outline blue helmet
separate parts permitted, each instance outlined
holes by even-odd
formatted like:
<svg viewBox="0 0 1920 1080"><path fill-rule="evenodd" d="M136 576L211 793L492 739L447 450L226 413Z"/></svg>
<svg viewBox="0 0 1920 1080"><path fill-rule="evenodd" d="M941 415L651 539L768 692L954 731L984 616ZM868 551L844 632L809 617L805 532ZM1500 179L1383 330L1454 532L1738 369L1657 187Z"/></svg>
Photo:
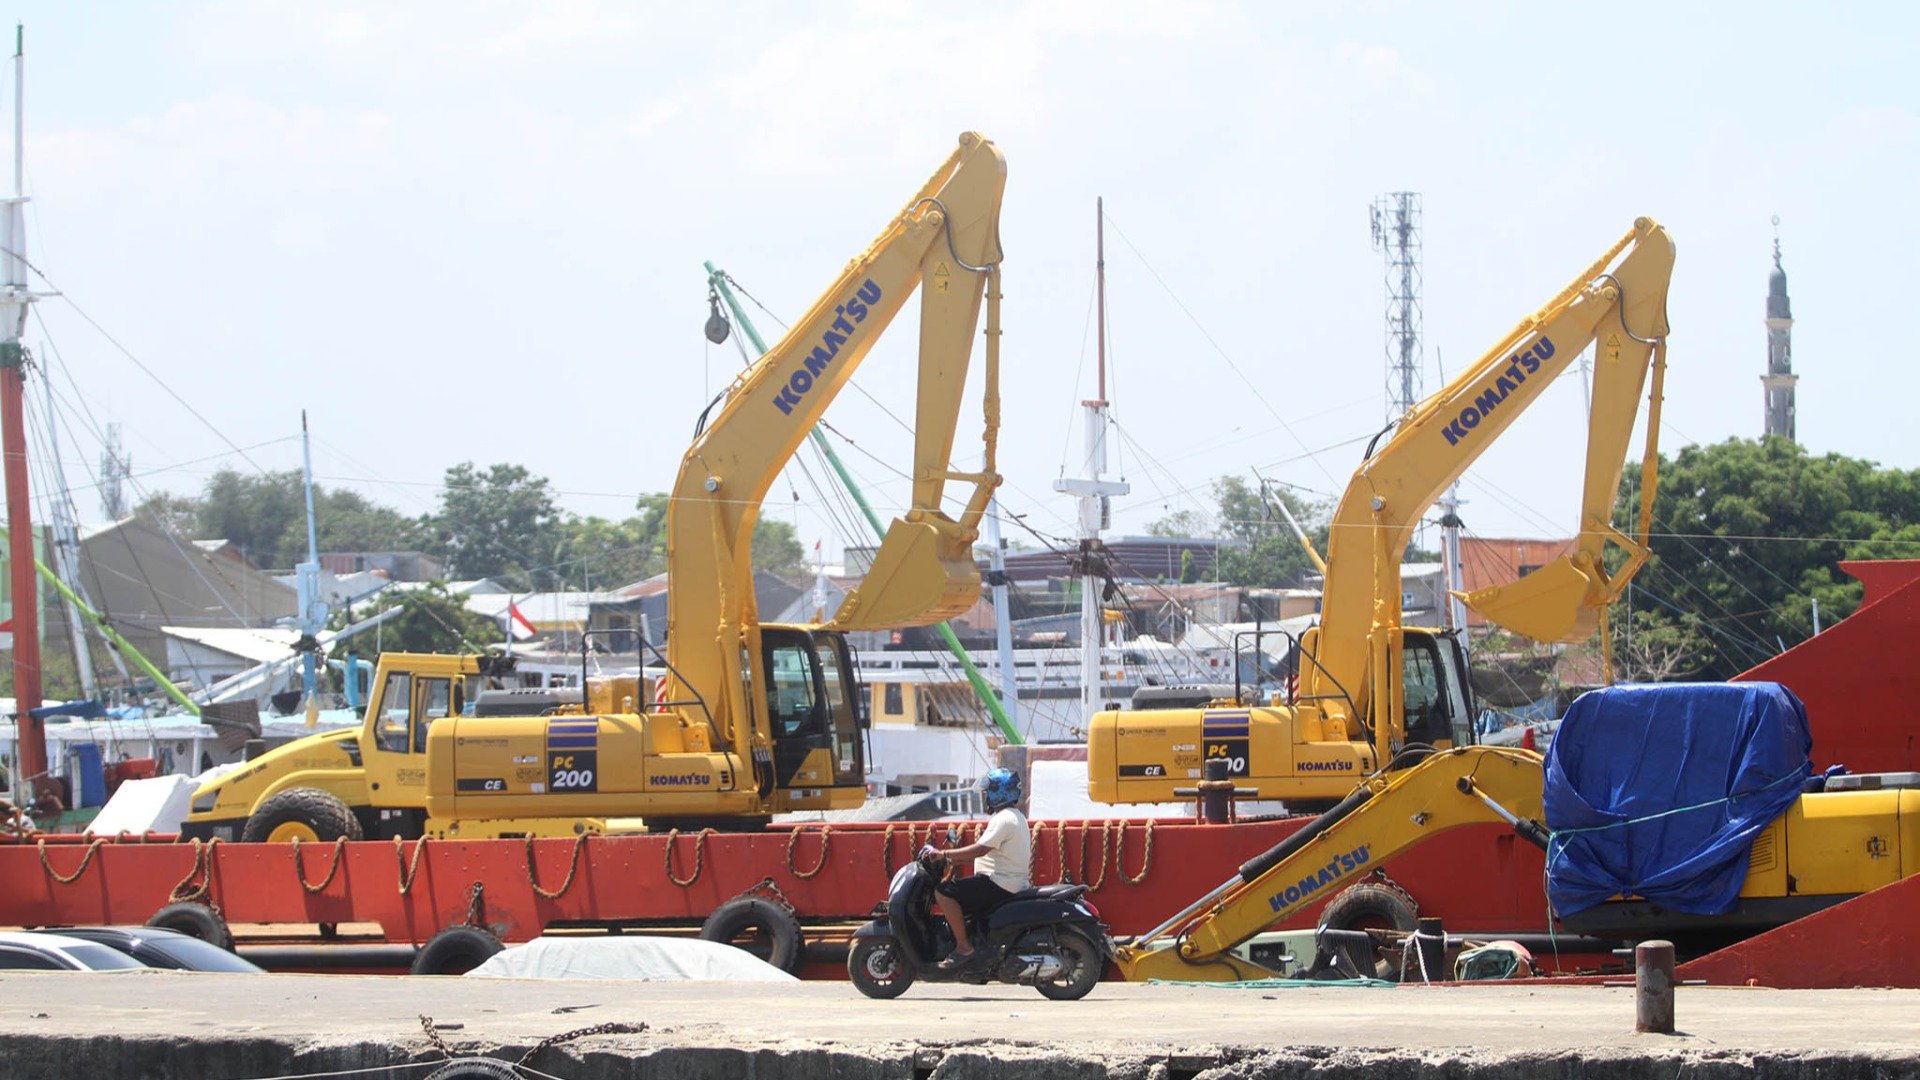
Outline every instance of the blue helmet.
<svg viewBox="0 0 1920 1080"><path fill-rule="evenodd" d="M1010 769L997 767L988 771L983 778L981 788L984 802L989 812L1017 805L1023 796L1020 775Z"/></svg>

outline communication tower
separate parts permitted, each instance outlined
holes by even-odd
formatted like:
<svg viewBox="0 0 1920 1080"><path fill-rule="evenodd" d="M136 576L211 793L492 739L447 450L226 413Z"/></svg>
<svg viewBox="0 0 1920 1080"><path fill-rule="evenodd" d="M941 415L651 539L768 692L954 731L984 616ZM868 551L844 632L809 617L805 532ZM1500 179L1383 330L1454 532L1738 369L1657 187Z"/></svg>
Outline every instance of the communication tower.
<svg viewBox="0 0 1920 1080"><path fill-rule="evenodd" d="M1421 374L1423 321L1422 300L1422 199L1419 193L1402 191L1381 195L1371 206L1372 246L1383 253L1386 293L1385 334L1386 418L1390 424L1407 415L1422 398ZM1467 614L1456 593L1464 588L1458 509L1462 503L1456 481L1437 503L1442 512L1441 550L1447 593L1446 618L1449 628L1465 629Z"/></svg>
<svg viewBox="0 0 1920 1080"><path fill-rule="evenodd" d="M1422 199L1420 193L1403 191L1382 195L1371 205L1372 246L1383 253L1387 294L1385 383L1387 418L1391 423L1407 413L1421 399L1422 275Z"/></svg>
<svg viewBox="0 0 1920 1080"><path fill-rule="evenodd" d="M125 455L121 443L121 425L117 422L109 422L106 428L106 445L102 452L100 466L100 490L102 510L108 521L118 521L127 515L127 507L123 484L130 476L131 469L130 458Z"/></svg>

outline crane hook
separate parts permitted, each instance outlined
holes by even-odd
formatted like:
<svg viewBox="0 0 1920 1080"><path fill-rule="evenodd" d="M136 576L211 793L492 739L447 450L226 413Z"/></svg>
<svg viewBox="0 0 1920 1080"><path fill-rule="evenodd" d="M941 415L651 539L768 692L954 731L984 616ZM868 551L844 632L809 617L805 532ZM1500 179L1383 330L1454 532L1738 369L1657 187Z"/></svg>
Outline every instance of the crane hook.
<svg viewBox="0 0 1920 1080"><path fill-rule="evenodd" d="M705 324L704 330L706 338L715 345L724 343L730 335L730 322L720 308L719 296L716 287L710 285L709 294L710 315Z"/></svg>

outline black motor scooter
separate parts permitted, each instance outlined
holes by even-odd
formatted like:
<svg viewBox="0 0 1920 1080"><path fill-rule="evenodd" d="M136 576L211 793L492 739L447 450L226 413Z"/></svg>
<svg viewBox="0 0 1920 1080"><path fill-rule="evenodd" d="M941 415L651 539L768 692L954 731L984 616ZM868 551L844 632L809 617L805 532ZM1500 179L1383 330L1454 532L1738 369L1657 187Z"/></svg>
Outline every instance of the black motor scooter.
<svg viewBox="0 0 1920 1080"><path fill-rule="evenodd" d="M934 886L944 878L950 860L931 852L900 868L890 883L887 911L855 931L848 962L850 979L865 996L884 999L900 996L917 980L984 984L992 981L1032 986L1051 1000L1075 1000L1085 996L1100 979L1111 957L1111 944L1095 908L1084 897L1086 885L1060 884L1023 890L968 925L974 955L956 970L941 970L938 962L954 948L954 936L934 904Z"/></svg>

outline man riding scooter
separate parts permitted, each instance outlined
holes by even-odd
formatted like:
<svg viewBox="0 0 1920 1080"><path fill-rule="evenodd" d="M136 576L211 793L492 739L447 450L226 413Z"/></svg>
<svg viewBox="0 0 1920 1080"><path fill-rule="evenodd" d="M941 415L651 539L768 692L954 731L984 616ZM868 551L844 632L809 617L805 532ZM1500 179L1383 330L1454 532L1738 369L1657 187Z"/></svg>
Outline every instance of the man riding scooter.
<svg viewBox="0 0 1920 1080"><path fill-rule="evenodd" d="M849 978L863 995L879 999L897 998L917 980L979 984L994 982L1032 986L1050 1000L1078 1000L1098 983L1111 956L1111 944L1095 907L1086 900L1087 885L1066 882L1029 889L1032 846L1026 817L1020 813L1021 787L1017 774L996 767L983 780L984 802L993 812L977 843L943 851L928 845L891 876L884 910L855 931L848 957ZM955 859L973 859L980 873L953 881L944 880Z"/></svg>
<svg viewBox="0 0 1920 1080"><path fill-rule="evenodd" d="M936 904L954 935L956 944L952 953L937 965L944 971L956 971L973 959L974 951L968 937L968 919L978 919L1029 887L1031 875L1031 837L1026 816L1019 810L1022 794L1020 775L1006 768L993 768L985 775L982 787L983 802L992 815L978 842L945 851L946 858L957 861L973 859L976 871L972 876L952 878L936 886ZM922 856L938 850L929 845L921 850Z"/></svg>

